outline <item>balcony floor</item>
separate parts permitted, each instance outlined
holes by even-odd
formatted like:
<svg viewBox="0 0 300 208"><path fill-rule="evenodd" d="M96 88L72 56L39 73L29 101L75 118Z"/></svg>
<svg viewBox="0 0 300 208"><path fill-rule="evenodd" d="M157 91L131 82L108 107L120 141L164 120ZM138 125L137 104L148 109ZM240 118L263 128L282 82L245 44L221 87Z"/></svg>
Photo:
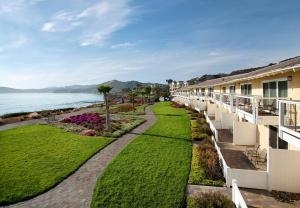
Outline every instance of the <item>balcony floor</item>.
<svg viewBox="0 0 300 208"><path fill-rule="evenodd" d="M231 134L230 130L224 129L219 129L218 132L218 142L217 142L221 150L223 156L228 166L232 168L241 169L257 170L246 156L244 153L246 148L246 146L235 145L232 143L233 139L232 132Z"/></svg>

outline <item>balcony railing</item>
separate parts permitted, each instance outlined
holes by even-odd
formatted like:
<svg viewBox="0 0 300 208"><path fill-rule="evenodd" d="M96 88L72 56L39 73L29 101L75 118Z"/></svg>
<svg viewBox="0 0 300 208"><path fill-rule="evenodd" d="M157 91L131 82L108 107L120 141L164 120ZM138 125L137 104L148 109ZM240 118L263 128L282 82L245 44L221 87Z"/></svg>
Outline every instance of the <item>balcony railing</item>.
<svg viewBox="0 0 300 208"><path fill-rule="evenodd" d="M280 125L281 127L285 127L294 131L299 132L300 132L300 101L293 101L283 100L279 100L280 121Z"/></svg>
<svg viewBox="0 0 300 208"><path fill-rule="evenodd" d="M299 147L300 149L300 101L283 100L279 100L278 102L279 110L279 135L282 139Z"/></svg>
<svg viewBox="0 0 300 208"><path fill-rule="evenodd" d="M279 111L278 106L278 98L272 97L268 98L259 98L257 103L258 107L258 114L259 116L263 116L278 115ZM279 99L281 99L280 97ZM283 97L282 99L284 99Z"/></svg>

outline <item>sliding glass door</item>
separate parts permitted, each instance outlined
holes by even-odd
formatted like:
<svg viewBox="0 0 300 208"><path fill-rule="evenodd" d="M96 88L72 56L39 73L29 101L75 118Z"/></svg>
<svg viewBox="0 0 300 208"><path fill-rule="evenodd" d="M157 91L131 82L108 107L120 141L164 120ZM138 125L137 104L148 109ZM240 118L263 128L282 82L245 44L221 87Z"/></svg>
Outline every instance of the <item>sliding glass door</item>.
<svg viewBox="0 0 300 208"><path fill-rule="evenodd" d="M277 114L278 105L277 102L278 99L283 99L287 97L288 95L288 84L286 80L284 81L274 81L264 82L263 85L263 109L268 111L272 113L276 113Z"/></svg>

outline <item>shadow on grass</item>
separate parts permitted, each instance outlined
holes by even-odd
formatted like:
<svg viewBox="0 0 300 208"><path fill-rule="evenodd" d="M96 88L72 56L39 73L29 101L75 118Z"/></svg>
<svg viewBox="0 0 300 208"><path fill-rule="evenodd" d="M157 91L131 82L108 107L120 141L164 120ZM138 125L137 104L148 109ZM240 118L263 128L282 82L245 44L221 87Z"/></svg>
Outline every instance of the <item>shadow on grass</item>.
<svg viewBox="0 0 300 208"><path fill-rule="evenodd" d="M189 138L177 137L168 136L164 135L151 134L147 133L140 133L130 132L130 134L140 135L149 136L164 138L174 139L179 140L185 140L190 142L193 141Z"/></svg>
<svg viewBox="0 0 300 208"><path fill-rule="evenodd" d="M184 116L184 114L160 114L154 113L149 115L153 115L166 116Z"/></svg>

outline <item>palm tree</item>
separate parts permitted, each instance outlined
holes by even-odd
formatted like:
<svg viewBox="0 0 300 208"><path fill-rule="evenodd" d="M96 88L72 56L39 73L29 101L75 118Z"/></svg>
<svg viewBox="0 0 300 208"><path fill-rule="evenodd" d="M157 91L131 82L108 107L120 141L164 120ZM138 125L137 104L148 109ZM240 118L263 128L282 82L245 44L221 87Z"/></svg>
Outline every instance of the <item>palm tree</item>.
<svg viewBox="0 0 300 208"><path fill-rule="evenodd" d="M149 105L151 91L151 86L147 86L147 88L146 86L144 90L145 92L148 96L148 103Z"/></svg>
<svg viewBox="0 0 300 208"><path fill-rule="evenodd" d="M131 89L129 93L129 96L131 97L132 109L134 113L135 111L135 98L137 95L137 91L135 89Z"/></svg>
<svg viewBox="0 0 300 208"><path fill-rule="evenodd" d="M142 97L142 103L144 106L145 102L145 97L147 94L145 90L146 89L144 89L140 91L140 93Z"/></svg>
<svg viewBox="0 0 300 208"><path fill-rule="evenodd" d="M105 85L99 85L97 89L99 93L104 95L105 104L106 116L106 130L110 130L110 121L109 106L108 95L112 88L112 87Z"/></svg>

